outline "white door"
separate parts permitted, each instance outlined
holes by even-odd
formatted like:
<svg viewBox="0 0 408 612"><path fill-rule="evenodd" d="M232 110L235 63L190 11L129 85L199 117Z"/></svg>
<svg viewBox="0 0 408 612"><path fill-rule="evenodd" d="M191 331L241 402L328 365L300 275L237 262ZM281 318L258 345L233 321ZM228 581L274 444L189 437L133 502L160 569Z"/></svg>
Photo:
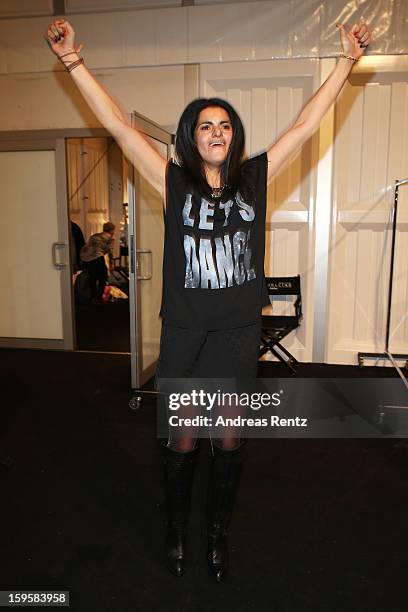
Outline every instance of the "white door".
<svg viewBox="0 0 408 612"><path fill-rule="evenodd" d="M131 357L132 389L138 389L154 374L160 346L161 321L159 317L162 292L162 271L164 236L164 209L162 197L133 167L128 168L129 225L130 299ZM172 135L153 122L138 114L132 113L132 124L144 133L152 145L168 160L171 155Z"/></svg>
<svg viewBox="0 0 408 612"><path fill-rule="evenodd" d="M11 141L0 140L0 214L2 233L0 248L1 271L0 278L0 346L7 347L73 349L71 281L70 276L68 223L66 187L65 152L64 139L44 141Z"/></svg>
<svg viewBox="0 0 408 612"><path fill-rule="evenodd" d="M332 228L330 242L330 280L326 358L329 363L357 364L357 352L384 352L391 249L391 215L395 180L408 178L408 59L401 57L372 57L356 66L336 106L332 219ZM390 334L390 349L392 353L408 353L408 184L400 187Z"/></svg>

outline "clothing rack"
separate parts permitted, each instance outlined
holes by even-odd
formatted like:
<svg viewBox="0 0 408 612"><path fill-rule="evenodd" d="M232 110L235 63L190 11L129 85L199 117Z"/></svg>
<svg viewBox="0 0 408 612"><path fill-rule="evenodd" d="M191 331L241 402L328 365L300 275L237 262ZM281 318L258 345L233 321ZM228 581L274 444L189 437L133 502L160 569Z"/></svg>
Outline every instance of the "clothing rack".
<svg viewBox="0 0 408 612"><path fill-rule="evenodd" d="M362 367L366 359L384 359L389 360L396 369L408 388L408 382L406 377L397 363L398 360L405 360L405 368L408 368L408 354L391 354L389 348L390 332L391 314L394 270L395 256L396 235L397 221L398 205L399 187L408 183L408 178L395 181L394 192L393 218L392 231L391 254L389 279L388 296L387 317L386 330L385 347L384 352L377 353L373 352L358 352L358 360L359 366Z"/></svg>

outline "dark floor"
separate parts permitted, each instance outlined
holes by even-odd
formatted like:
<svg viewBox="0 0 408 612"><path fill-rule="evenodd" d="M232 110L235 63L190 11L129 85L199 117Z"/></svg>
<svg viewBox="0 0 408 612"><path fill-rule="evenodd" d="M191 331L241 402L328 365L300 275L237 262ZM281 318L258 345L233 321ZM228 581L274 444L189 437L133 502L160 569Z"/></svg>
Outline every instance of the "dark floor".
<svg viewBox="0 0 408 612"><path fill-rule="evenodd" d="M248 441L244 471L230 533L231 573L226 584L214 584L205 567L205 543L202 530L208 447L203 439L194 493L190 545L190 570L179 580L168 573L161 564L163 495L161 483L160 442L155 437L155 408L146 400L138 411L128 410L129 358L125 356L2 349L0 353L2 402L0 425L0 442L4 464L8 456L15 461L11 468L0 464L1 495L0 516L1 531L0 590L25 589L70 590L72 611L128 611L175 612L240 611L315 612L405 610L408 532L408 440L349 440L281 439ZM379 371L302 366L302 375L379 375ZM261 376L282 376L281 368L262 363Z"/></svg>
<svg viewBox="0 0 408 612"><path fill-rule="evenodd" d="M121 299L114 302L110 302L99 304L91 304L76 305L75 312L76 336L76 348L79 350L89 350L113 352L130 352L129 301L130 300Z"/></svg>

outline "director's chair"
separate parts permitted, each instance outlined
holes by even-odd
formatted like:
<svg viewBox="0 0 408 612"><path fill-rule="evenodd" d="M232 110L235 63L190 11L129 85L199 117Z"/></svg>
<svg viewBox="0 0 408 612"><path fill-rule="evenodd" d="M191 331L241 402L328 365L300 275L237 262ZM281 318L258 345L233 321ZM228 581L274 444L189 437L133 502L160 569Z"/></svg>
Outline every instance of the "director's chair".
<svg viewBox="0 0 408 612"><path fill-rule="evenodd" d="M269 351L274 355L283 363L287 365L295 375L296 371L293 365L298 365L298 361L280 342L292 331L299 327L302 317L302 308L300 282L300 275L293 277L266 277L266 283L271 305L263 309L260 353L259 357L261 357ZM287 311L289 308L294 314L282 314L276 313L273 311L283 310ZM290 299L284 300L285 296Z"/></svg>

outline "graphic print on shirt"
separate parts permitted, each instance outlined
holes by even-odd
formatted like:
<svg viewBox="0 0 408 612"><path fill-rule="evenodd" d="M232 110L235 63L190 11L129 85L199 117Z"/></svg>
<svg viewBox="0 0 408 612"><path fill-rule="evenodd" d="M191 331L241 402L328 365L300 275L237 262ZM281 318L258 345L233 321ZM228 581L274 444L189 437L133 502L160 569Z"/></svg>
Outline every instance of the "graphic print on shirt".
<svg viewBox="0 0 408 612"><path fill-rule="evenodd" d="M185 288L219 289L243 284L256 278L256 272L251 261L252 250L250 244L251 225L255 217L255 211L253 206L246 203L238 192L235 200L241 222L238 227L234 230L229 227L234 200L219 203L219 207L225 217L221 232L216 236L205 234L214 230L214 216L216 204L201 198L199 214L197 219L192 211L193 206L192 195L187 193L182 213L184 227L192 229L184 234L185 270Z"/></svg>

